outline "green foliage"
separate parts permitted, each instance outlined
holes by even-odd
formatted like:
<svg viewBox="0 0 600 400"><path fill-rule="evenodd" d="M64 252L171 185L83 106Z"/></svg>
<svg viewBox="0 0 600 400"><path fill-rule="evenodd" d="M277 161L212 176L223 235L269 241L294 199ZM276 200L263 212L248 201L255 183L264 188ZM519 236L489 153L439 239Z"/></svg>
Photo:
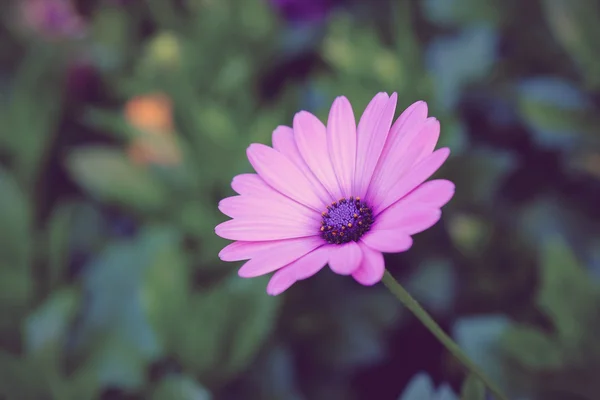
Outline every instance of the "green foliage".
<svg viewBox="0 0 600 400"><path fill-rule="evenodd" d="M132 164L123 152L109 148L97 147L73 151L67 160L67 166L72 175L74 180L88 191L90 195L105 203L137 208L143 211L151 211L161 207L165 203L167 195L166 190L155 181L147 170Z"/></svg>
<svg viewBox="0 0 600 400"><path fill-rule="evenodd" d="M438 147L449 146L453 153L437 176L455 182L457 191L437 226L416 236L410 252L386 257L386 265L425 306L450 327L462 348L507 392L530 400L595 399L598 393L600 314L600 233L597 206L600 151L598 91L600 87L599 1L454 0L346 2L319 21L285 20L270 0L109 1L77 2L86 33L79 35L55 26L31 26L8 1L0 5L0 319L0 399L102 399L106 398L290 400L370 398L380 387L393 397L402 392L415 399L457 398L448 387L416 371L422 368L455 387L465 377L452 363L437 365L444 357L421 335L414 335L415 324L382 288L364 288L325 270L275 298L265 294L266 278L242 279L234 273L239 264L220 262L217 252L228 243L214 234L214 227L225 219L216 204L231 194L231 177L251 170L244 151L251 142L270 144L274 127L292 124L294 113L304 108L325 120L333 97L347 95L357 118L375 92L398 92L398 109L423 99L443 127ZM159 92L171 102L170 109L139 108L134 116L135 101ZM480 381L470 375L463 384L461 399L484 399ZM155 130L142 127L161 113L167 129ZM402 349L410 347L431 351L431 357L408 357ZM382 381L402 371L403 378ZM397 385L415 376L405 389Z"/></svg>
<svg viewBox="0 0 600 400"><path fill-rule="evenodd" d="M485 386L482 381L478 379L474 374L468 375L463 384L461 389L460 400L485 400L485 396L486 392Z"/></svg>

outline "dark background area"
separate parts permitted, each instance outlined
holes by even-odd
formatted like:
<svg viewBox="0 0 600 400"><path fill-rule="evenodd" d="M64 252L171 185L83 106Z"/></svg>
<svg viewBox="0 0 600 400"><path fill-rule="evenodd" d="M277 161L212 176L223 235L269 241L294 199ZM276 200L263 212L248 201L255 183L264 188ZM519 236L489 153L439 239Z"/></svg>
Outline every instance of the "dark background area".
<svg viewBox="0 0 600 400"><path fill-rule="evenodd" d="M358 116L376 92L398 92L400 110L421 99L442 125L440 144L453 152L437 175L454 181L457 191L437 226L417 236L409 252L386 256L386 266L476 362L515 400L592 400L600 398L600 109L600 1L556 0L269 0L18 0L0 4L0 399L71 399L450 400L459 398L465 375L459 363L380 285L365 287L325 270L276 297L266 295L266 279L239 279L236 264L222 263L216 254L228 243L214 235L214 227L226 218L217 211L218 200L231 194L231 177L251 170L244 151L251 142L269 143L274 127L291 123L294 113L305 108L324 120L335 96L348 96Z"/></svg>

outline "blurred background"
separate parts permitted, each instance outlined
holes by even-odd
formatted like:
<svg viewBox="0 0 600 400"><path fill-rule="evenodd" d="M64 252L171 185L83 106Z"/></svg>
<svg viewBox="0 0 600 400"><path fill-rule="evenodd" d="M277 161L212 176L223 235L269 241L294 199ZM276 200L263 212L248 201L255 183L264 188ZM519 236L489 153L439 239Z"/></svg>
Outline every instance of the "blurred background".
<svg viewBox="0 0 600 400"><path fill-rule="evenodd" d="M251 171L244 149L252 142L268 143L275 126L291 123L294 113L305 108L324 119L334 97L344 94L350 99L358 116L376 92L398 92L400 110L422 98L442 124L441 144L452 148L451 157L437 175L454 181L458 189L438 225L417 236L410 252L386 256L386 265L478 364L516 400L592 400L600 398L600 38L600 0L539 0L14 0L0 2L0 399L368 400L433 400L435 392L459 396L465 373L441 346L381 285L368 288L325 270L275 298L265 293L267 279L238 279L236 263L221 263L216 255L227 242L214 235L214 226L226 218L217 211L218 200L233 193L228 185L235 174Z"/></svg>

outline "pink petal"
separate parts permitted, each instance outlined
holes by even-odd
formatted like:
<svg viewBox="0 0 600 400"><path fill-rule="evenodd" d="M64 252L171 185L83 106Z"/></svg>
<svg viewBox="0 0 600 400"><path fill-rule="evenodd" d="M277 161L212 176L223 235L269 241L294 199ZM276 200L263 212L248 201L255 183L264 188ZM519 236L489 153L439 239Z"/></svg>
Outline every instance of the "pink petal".
<svg viewBox="0 0 600 400"><path fill-rule="evenodd" d="M390 180L389 175L398 168L399 162L401 167L405 160L405 155L410 149L408 146L419 132L421 127L427 116L427 106L425 102L420 101L413 104L403 112L393 125L391 129L370 182L366 197L367 201L372 204L374 199L381 198L389 188L388 188Z"/></svg>
<svg viewBox="0 0 600 400"><path fill-rule="evenodd" d="M423 208L422 206L407 204L408 205L400 204L398 207L392 206L378 216L377 221L373 228L373 231L395 229L400 230L407 234L412 235L423 231L429 228L439 221L441 217L441 210L434 208Z"/></svg>
<svg viewBox="0 0 600 400"><path fill-rule="evenodd" d="M256 242L248 241L236 241L223 248L219 253L219 258L223 261L231 262L234 261L247 260L252 258L261 253L268 252L282 245L288 245L301 242L306 241L306 238L297 238L293 239Z"/></svg>
<svg viewBox="0 0 600 400"><path fill-rule="evenodd" d="M393 93L389 100L385 93L380 93L374 97L365 110L358 125L357 132L357 150L354 193L355 196L364 197L388 135L395 111L397 100L397 94Z"/></svg>
<svg viewBox="0 0 600 400"><path fill-rule="evenodd" d="M280 294L292 286L296 282L312 276L321 270L327 263L329 252L329 246L323 246L316 249L295 261L280 269L272 276L267 287L267 293L271 295L276 295Z"/></svg>
<svg viewBox="0 0 600 400"><path fill-rule="evenodd" d="M382 253L371 248L365 245L361 245L363 256L361 264L357 270L352 273L353 278L359 283L366 286L371 286L381 281L383 277L385 269L384 260Z"/></svg>
<svg viewBox="0 0 600 400"><path fill-rule="evenodd" d="M356 158L356 149L357 143L355 118L350 103L346 97L340 96L335 99L330 111L327 126L327 145L330 157L337 180L344 196L347 197L352 195Z"/></svg>
<svg viewBox="0 0 600 400"><path fill-rule="evenodd" d="M439 122L434 118L429 118L417 129L418 134L408 133L404 136L403 145L398 151L398 154L394 157L388 157L385 174L379 177L378 181L372 187L373 189L377 188L379 193L388 193L397 183L417 162L424 152L431 153L429 147L432 141L430 137L435 136L435 143L439 134ZM371 199L371 205L375 208L379 207L379 202L383 199L383 195Z"/></svg>
<svg viewBox="0 0 600 400"><path fill-rule="evenodd" d="M284 155L272 148L264 145L255 143L250 146L247 151L248 158L253 167L264 181L276 190L289 197L319 212L323 209L323 204L314 191L311 184L300 170Z"/></svg>
<svg viewBox="0 0 600 400"><path fill-rule="evenodd" d="M314 236L318 234L320 225L318 220L315 220L313 224L309 225L288 219L281 219L275 215L270 217L262 216L258 216L254 218L238 218L227 221L220 224L215 228L215 233L220 237L231 240L254 241L262 241L287 239Z"/></svg>
<svg viewBox="0 0 600 400"><path fill-rule="evenodd" d="M413 242L409 234L404 230L402 226L400 226L396 229L374 229L366 234L360 240L371 248L383 253L397 253L406 251L412 246Z"/></svg>
<svg viewBox="0 0 600 400"><path fill-rule="evenodd" d="M271 219L274 217L294 221L299 224L304 224L311 225L316 220L320 220L320 215L313 210L306 207L274 191L270 193L265 193L262 197L254 196L234 196L223 199L219 202L218 208L224 214L232 218L238 218L255 219L259 216L268 217L265 219Z"/></svg>
<svg viewBox="0 0 600 400"><path fill-rule="evenodd" d="M324 204L329 204L332 200L330 195L313 173L307 164L303 159L296 144L292 128L285 126L279 126L273 132L272 137L273 147L278 151L284 155L298 167L309 181L311 184L313 189L323 203Z"/></svg>
<svg viewBox="0 0 600 400"><path fill-rule="evenodd" d="M372 204L374 215L378 214L407 194L435 173L448 157L450 153L449 148L443 148L436 151L422 160L396 182L395 184L391 185L390 190L383 194L381 198L376 199Z"/></svg>
<svg viewBox="0 0 600 400"><path fill-rule="evenodd" d="M424 158L429 155L434 151L440 136L440 124L438 120L434 118L427 118L424 128L428 131L418 133L421 136L423 136L422 141L422 149L416 160L416 163L420 161Z"/></svg>
<svg viewBox="0 0 600 400"><path fill-rule="evenodd" d="M310 237L297 241L284 241L267 251L257 253L252 259L248 261L239 269L238 274L241 277L247 278L259 276L272 272L294 261L315 249L323 245L323 240L319 237Z"/></svg>
<svg viewBox="0 0 600 400"><path fill-rule="evenodd" d="M265 189L272 190L262 179L257 174L248 173L244 174L241 174L234 177L231 184L233 190L241 195L259 195L265 192Z"/></svg>
<svg viewBox="0 0 600 400"><path fill-rule="evenodd" d="M422 184L417 187L389 208L395 207L394 206L399 203L408 203L418 205L427 206L431 208L440 208L450 201L454 194L455 190L455 185L450 181L442 179L436 179Z"/></svg>
<svg viewBox="0 0 600 400"><path fill-rule="evenodd" d="M299 151L303 159L310 169L328 192L333 200L337 200L343 196L341 191L330 160L327 144L326 128L320 120L309 112L301 111L295 115L293 122L294 134L295 140Z"/></svg>
<svg viewBox="0 0 600 400"><path fill-rule="evenodd" d="M362 257L362 253L359 245L355 242L352 241L341 245L335 245L331 246L329 256L329 265L332 271L341 275L349 275L360 266Z"/></svg>

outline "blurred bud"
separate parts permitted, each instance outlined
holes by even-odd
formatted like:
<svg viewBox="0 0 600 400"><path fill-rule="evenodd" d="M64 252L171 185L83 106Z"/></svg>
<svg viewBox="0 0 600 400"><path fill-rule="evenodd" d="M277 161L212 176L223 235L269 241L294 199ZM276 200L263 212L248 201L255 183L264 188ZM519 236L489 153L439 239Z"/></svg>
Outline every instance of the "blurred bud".
<svg viewBox="0 0 600 400"><path fill-rule="evenodd" d="M181 58L181 49L180 42L176 35L170 32L162 32L153 38L148 45L147 51L147 55L151 64L156 65L162 68L170 69L179 67Z"/></svg>
<svg viewBox="0 0 600 400"><path fill-rule="evenodd" d="M53 40L80 38L85 34L85 24L83 19L77 13L71 0L21 0L18 5L17 13L18 15L18 22L22 28L46 39Z"/></svg>
<svg viewBox="0 0 600 400"><path fill-rule="evenodd" d="M181 162L181 152L174 133L172 110L172 100L163 93L152 93L131 98L125 105L124 113L127 121L131 126L138 130L139 134L132 139L127 151L132 162L144 165L152 164L167 165L175 165Z"/></svg>
<svg viewBox="0 0 600 400"><path fill-rule="evenodd" d="M172 110L172 104L171 100L167 95L160 93L153 93L137 96L132 98L126 103L124 112L126 120L134 127L142 132L159 133L171 133L173 129Z"/></svg>

